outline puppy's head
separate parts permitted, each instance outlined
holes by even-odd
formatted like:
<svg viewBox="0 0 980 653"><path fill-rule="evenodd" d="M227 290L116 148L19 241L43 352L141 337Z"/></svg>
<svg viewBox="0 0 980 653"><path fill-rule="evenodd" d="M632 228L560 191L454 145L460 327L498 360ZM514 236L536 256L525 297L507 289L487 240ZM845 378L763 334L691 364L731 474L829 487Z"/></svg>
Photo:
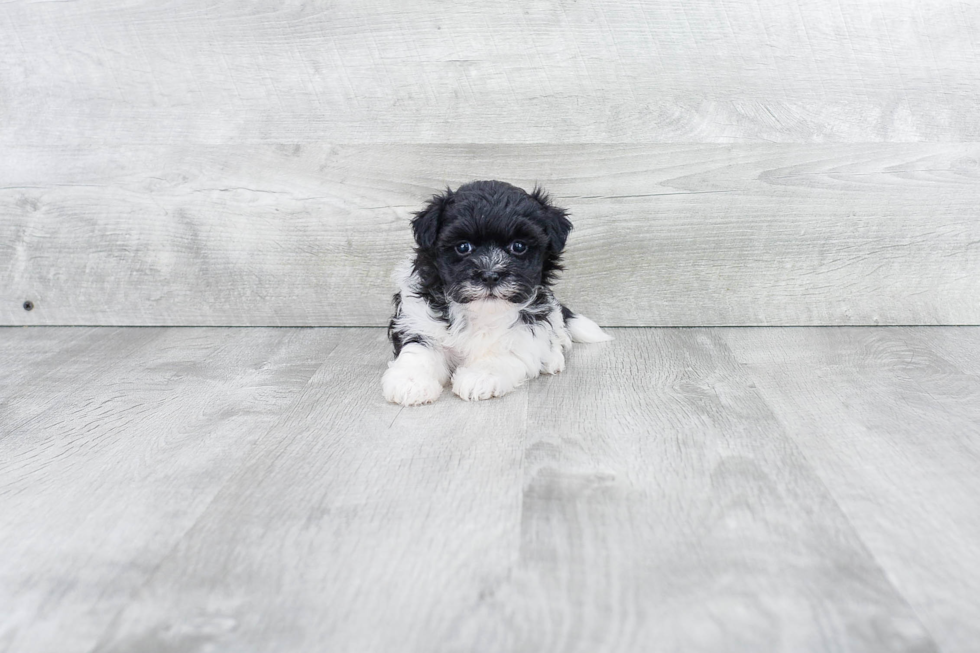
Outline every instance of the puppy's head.
<svg viewBox="0 0 980 653"><path fill-rule="evenodd" d="M539 286L550 284L560 267L560 256L572 226L565 210L552 205L546 193L537 188L530 194L512 185L498 181L475 181L433 197L424 209L416 214L412 224L420 261L424 259L432 268L449 299L460 303L493 298L519 303L529 300Z"/></svg>

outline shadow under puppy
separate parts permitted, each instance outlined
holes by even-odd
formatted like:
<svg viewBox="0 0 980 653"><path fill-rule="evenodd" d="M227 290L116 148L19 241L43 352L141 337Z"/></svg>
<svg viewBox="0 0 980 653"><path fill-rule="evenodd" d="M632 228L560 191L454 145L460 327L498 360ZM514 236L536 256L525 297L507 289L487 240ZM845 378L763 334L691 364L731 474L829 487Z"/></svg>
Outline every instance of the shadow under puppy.
<svg viewBox="0 0 980 653"><path fill-rule="evenodd" d="M396 270L395 310L388 332L396 355L382 378L385 399L405 406L434 402L451 379L453 391L464 400L478 400L504 395L540 373L556 374L565 368L564 354L574 341L586 343L612 340L593 321L571 312L556 300L550 288L560 267L560 257L572 226L566 211L551 204L546 192L536 188L532 193L500 181L475 181L436 196L413 218L412 227L417 245L415 258Z"/></svg>

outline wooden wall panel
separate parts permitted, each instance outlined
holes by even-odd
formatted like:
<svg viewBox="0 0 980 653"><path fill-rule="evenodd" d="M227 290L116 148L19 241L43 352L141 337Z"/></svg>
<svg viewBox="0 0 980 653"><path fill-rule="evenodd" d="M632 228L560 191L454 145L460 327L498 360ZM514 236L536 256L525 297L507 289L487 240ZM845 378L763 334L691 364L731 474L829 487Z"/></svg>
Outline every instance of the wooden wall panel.
<svg viewBox="0 0 980 653"><path fill-rule="evenodd" d="M973 141L980 139L980 6L973 1L869 0L813 3L796 0L673 0L503 1L369 0L218 2L214 0L31 2L3 2L0 15L0 145L75 143L409 142L430 143L846 142Z"/></svg>
<svg viewBox="0 0 980 653"><path fill-rule="evenodd" d="M785 0L701 2L621 0L464 2L372 0L213 2L88 1L45 3L15 0L0 7L0 324L383 324L388 311L389 273L410 247L407 224L411 212L435 189L479 177L545 183L577 217L562 292L568 303L610 325L980 323L978 172L980 129L980 4L949 1L871 0L824 5Z"/></svg>
<svg viewBox="0 0 980 653"><path fill-rule="evenodd" d="M516 145L250 145L56 146L8 148L0 162L0 279L0 324L381 325L387 321L392 267L410 252L409 217L433 191L474 178L504 178L526 186L541 181L572 214L575 222L559 296L574 308L610 325L980 324L980 144ZM36 303L32 312L22 310L25 299Z"/></svg>

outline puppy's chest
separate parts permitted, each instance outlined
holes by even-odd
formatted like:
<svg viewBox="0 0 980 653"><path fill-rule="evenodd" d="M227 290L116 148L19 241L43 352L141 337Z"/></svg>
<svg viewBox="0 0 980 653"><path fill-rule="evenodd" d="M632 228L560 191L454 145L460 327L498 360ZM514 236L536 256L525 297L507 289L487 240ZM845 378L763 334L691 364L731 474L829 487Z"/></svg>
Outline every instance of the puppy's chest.
<svg viewBox="0 0 980 653"><path fill-rule="evenodd" d="M508 302L480 301L453 308L453 324L449 327L444 345L459 360L472 360L497 355L529 345L533 341L535 336L531 329L521 321L519 309Z"/></svg>

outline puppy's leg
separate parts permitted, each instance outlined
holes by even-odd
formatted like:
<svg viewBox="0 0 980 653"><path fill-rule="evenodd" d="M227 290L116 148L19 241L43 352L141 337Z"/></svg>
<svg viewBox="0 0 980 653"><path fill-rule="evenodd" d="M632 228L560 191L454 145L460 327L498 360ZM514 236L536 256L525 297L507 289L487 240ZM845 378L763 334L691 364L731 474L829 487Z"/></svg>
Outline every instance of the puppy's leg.
<svg viewBox="0 0 980 653"><path fill-rule="evenodd" d="M555 374L562 372L565 368L565 352L571 348L572 343L562 320L560 310L556 309L549 318L546 329L543 324L535 333L536 348L540 353L540 373Z"/></svg>
<svg viewBox="0 0 980 653"><path fill-rule="evenodd" d="M549 350L542 360L541 367L541 372L548 374L556 374L562 372L565 368L565 363L564 350L560 341L556 338L550 344Z"/></svg>
<svg viewBox="0 0 980 653"><path fill-rule="evenodd" d="M457 368L453 376L453 392L466 401L481 400L504 395L519 386L532 376L523 360L512 354L504 354L497 356L484 358Z"/></svg>
<svg viewBox="0 0 980 653"><path fill-rule="evenodd" d="M382 380L382 388L386 400L406 406L426 404L435 401L440 395L450 376L450 372L444 352L439 348L434 348L418 343L411 343L404 346L395 361L390 362Z"/></svg>

